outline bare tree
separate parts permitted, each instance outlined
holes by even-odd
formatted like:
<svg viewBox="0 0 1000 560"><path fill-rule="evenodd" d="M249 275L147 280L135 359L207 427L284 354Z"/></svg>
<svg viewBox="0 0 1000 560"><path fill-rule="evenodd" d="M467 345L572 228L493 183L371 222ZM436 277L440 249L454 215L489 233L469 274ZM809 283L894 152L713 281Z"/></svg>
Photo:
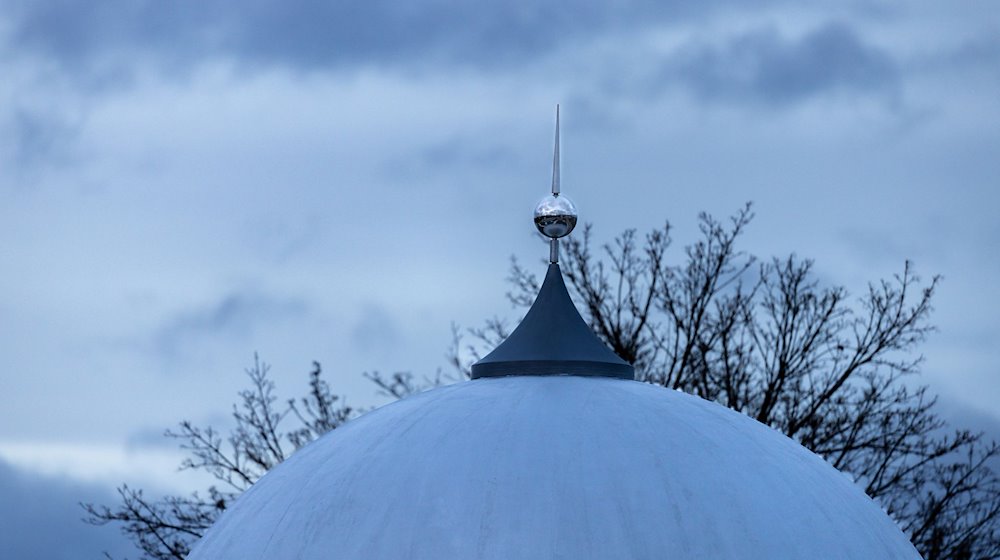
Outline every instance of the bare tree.
<svg viewBox="0 0 1000 560"><path fill-rule="evenodd" d="M791 256L763 261L737 249L737 241L753 217L749 204L726 221L700 215L700 239L684 249L684 259L673 265L668 257L671 241L669 223L639 238L633 229L625 232L595 255L591 248L592 228L566 243L562 269L575 299L597 336L635 367L640 380L692 393L742 412L785 433L848 474L893 517L927 560L994 558L1000 556L1000 481L989 465L1000 457L998 444L966 430L950 430L936 412L936 399L914 379L922 360L916 352L932 329L928 319L938 277L922 283L908 262L894 278L871 284L863 295L853 299L843 287L822 285L814 278L812 261ZM194 541L238 495L291 452L356 415L322 380L319 364L314 364L308 396L279 407L266 366L256 359L248 373L252 384L232 411L236 426L224 439L216 431L184 422L167 436L179 440L190 456L182 467L210 472L220 484L204 494L147 501L141 491L120 487L121 503L114 508L85 504L91 524L118 523L149 559L183 559ZM496 318L464 333L453 326L452 350L446 356L455 373L420 379L409 373L365 374L383 395L395 398L468 376L470 364L508 335L507 324ZM538 290L538 279L513 260L508 298L518 307L529 306Z"/></svg>
<svg viewBox="0 0 1000 560"><path fill-rule="evenodd" d="M700 217L701 238L685 249L685 258L681 264L668 265L669 225L647 234L641 247L632 229L602 247L604 260L593 256L590 227L585 227L582 236L568 240L562 265L575 299L596 334L621 356L633 364L642 380L695 394L746 414L785 433L851 476L894 518L926 559L994 558L1000 555L1000 481L989 463L1000 456L997 443L965 430L950 430L935 411L936 399L912 379L923 358L914 354L930 330L931 302L939 277L922 284L908 261L896 277L873 284L853 303L844 287L822 287L812 275L813 262L792 256L763 262L736 249L736 241L753 218L749 204L724 223L704 213ZM516 263L512 267L512 304L528 305L537 289L537 279Z"/></svg>
<svg viewBox="0 0 1000 560"><path fill-rule="evenodd" d="M184 560L193 545L233 500L294 451L321 435L338 427L356 414L355 410L344 403L342 397L333 394L323 377L320 363L314 362L309 377L309 389L305 397L280 403L275 395L275 384L268 376L270 367L255 355L253 366L246 370L251 387L239 393L240 403L233 405L232 416L236 424L225 437L211 427L201 428L186 420L180 423L177 430L167 430L165 436L179 441L188 456L181 465L182 469L197 470L211 474L220 486L211 486L205 494L194 493L189 496L168 496L155 500L147 499L141 490L124 485L119 488L120 503L113 507L91 504L81 504L87 515L85 521L98 526L116 522L147 559L164 560Z"/></svg>

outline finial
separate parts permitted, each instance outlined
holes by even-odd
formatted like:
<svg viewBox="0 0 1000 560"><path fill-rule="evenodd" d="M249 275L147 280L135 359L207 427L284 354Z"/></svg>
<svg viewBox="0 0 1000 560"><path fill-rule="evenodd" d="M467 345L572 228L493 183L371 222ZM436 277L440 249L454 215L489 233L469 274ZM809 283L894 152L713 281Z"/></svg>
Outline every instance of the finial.
<svg viewBox="0 0 1000 560"><path fill-rule="evenodd" d="M553 168L551 194L556 195L560 194L560 123L559 106L557 103L556 110L556 119L555 138L553 162Z"/></svg>
<svg viewBox="0 0 1000 560"><path fill-rule="evenodd" d="M536 206L534 213L534 222L540 233L550 239L550 263L557 263L559 258L558 239L567 235L575 228L578 216L575 205L567 198L560 195L560 132L559 105L556 105L556 124L551 195L545 197Z"/></svg>
<svg viewBox="0 0 1000 560"><path fill-rule="evenodd" d="M550 264L536 299L519 325L499 346L471 367L472 379L513 375L573 375L614 377L634 380L634 368L618 356L599 340L578 312L566 287L558 262L558 241L573 230L577 222L577 212L573 203L559 193L560 181L559 105L556 109L556 128L553 167L552 193L540 201L534 210L534 222L540 233L550 239Z"/></svg>

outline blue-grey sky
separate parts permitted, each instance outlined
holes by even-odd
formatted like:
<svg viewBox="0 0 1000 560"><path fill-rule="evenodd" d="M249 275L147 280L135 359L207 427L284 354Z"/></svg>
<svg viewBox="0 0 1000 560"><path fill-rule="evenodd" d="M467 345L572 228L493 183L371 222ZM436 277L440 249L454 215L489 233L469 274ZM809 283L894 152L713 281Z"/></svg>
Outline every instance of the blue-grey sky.
<svg viewBox="0 0 1000 560"><path fill-rule="evenodd" d="M757 214L742 247L762 257L792 253L815 258L822 279L861 294L867 282L899 272L909 258L923 277L943 274L922 379L941 395L950 418L990 430L1000 425L996 279L1000 277L1000 7L994 1L702 2L455 2L105 2L0 0L0 353L0 466L23 485L0 487L0 518L7 518L18 488L45 483L54 504L74 503L125 482L160 490L178 490L198 482L172 473L178 457L158 435L183 417L199 423L223 423L255 350L270 363L283 395L302 392L312 359L322 361L336 388L357 404L376 403L362 370L410 370L422 376L443 365L452 322L474 326L491 315L514 316L504 296L509 255L537 264L547 251L533 233L529 212L549 186L554 104L563 109L563 187L602 241L631 226L645 231L668 220L675 225L674 259L695 236L698 211L727 216L751 199ZM81 534L73 519L59 527L69 539ZM21 544L27 532L0 534Z"/></svg>

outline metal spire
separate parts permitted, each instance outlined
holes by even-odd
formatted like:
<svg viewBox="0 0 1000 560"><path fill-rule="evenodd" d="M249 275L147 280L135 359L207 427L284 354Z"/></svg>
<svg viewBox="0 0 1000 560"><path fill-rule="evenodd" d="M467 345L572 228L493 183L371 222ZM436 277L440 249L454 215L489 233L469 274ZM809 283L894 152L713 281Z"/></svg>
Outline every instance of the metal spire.
<svg viewBox="0 0 1000 560"><path fill-rule="evenodd" d="M634 368L614 353L598 339L576 309L564 283L558 263L558 241L573 230L577 222L577 210L568 198L560 195L560 165L559 108L557 104L555 142L553 161L552 193L540 201L534 210L534 222L539 232L550 239L550 263L543 283L535 300L527 314L515 330L495 349L472 366L471 378L493 377L513 375L566 375L599 376L634 379Z"/></svg>
<svg viewBox="0 0 1000 560"><path fill-rule="evenodd" d="M559 195L560 191L560 125L559 106L557 103L556 110L556 118L555 139L553 161L553 168L551 192L555 196Z"/></svg>
<svg viewBox="0 0 1000 560"><path fill-rule="evenodd" d="M553 196L558 198L560 191L560 117L559 104L556 105L556 122L553 161L552 183L551 190ZM559 259L559 240L557 236L550 239L550 263L558 263Z"/></svg>
<svg viewBox="0 0 1000 560"><path fill-rule="evenodd" d="M560 125L559 104L556 108L556 122L554 147L551 195L540 201L535 210L535 223L541 233L550 239L550 263L557 263L559 259L559 243L558 239L569 234L576 225L577 215L575 207L567 197L560 197Z"/></svg>

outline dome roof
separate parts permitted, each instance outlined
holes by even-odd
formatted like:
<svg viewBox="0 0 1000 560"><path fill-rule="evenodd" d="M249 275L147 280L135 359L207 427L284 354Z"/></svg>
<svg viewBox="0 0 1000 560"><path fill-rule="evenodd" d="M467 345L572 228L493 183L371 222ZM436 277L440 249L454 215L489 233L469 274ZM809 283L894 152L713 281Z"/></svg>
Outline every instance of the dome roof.
<svg viewBox="0 0 1000 560"><path fill-rule="evenodd" d="M264 476L227 510L189 554L189 560L532 559L657 559L716 558L737 559L834 558L842 560L918 559L918 553L891 519L847 477L789 438L748 417L697 397L634 381L634 368L604 346L581 318L566 289L558 264L560 230L550 232L550 268L533 306L509 338L472 367L472 380L412 396L367 414L319 438ZM558 111L552 195L559 196ZM556 217L575 220L575 210Z"/></svg>
<svg viewBox="0 0 1000 560"><path fill-rule="evenodd" d="M471 559L746 558L920 559L917 552L889 517L846 476L785 436L741 414L693 396L634 381L604 377L554 376L511 376L471 380L412 396L364 415L303 448L245 492L198 544L189 559Z"/></svg>

